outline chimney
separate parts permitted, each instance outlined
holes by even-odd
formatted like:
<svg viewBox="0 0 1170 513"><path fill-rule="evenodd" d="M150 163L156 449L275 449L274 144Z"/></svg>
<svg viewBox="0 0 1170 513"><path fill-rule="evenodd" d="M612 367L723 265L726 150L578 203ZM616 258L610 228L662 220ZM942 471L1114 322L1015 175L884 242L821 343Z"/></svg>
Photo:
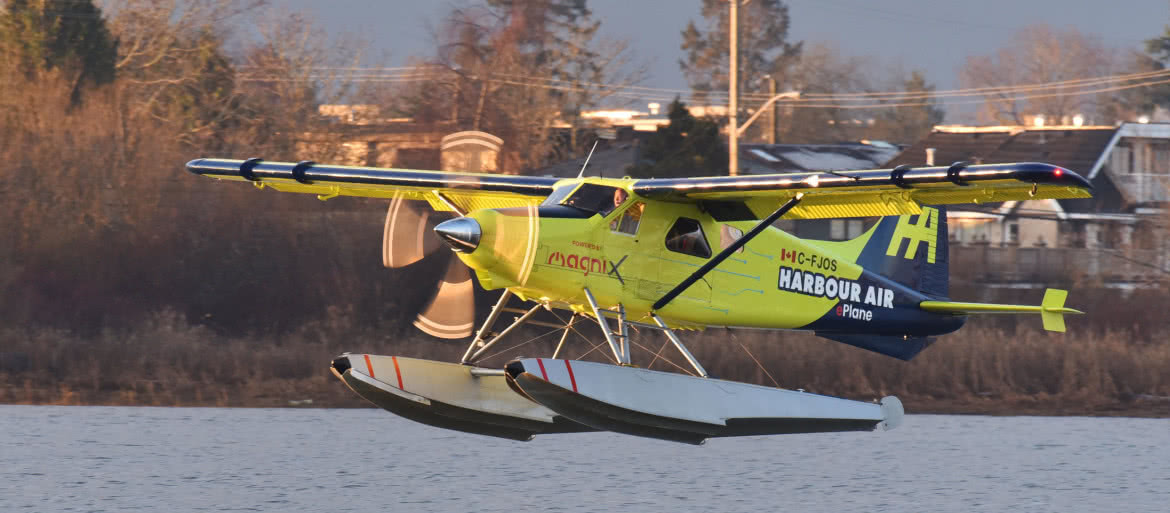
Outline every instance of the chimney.
<svg viewBox="0 0 1170 513"><path fill-rule="evenodd" d="M935 156L936 148L926 148L926 160L925 164L928 166L935 166Z"/></svg>

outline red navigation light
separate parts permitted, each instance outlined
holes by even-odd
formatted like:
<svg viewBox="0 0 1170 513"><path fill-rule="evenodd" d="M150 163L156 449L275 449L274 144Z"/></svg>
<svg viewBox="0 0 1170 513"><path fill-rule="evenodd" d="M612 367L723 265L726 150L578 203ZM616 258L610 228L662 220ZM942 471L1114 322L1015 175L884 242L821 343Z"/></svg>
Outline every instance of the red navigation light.
<svg viewBox="0 0 1170 513"><path fill-rule="evenodd" d="M1054 175L1055 177L1059 177L1062 176L1063 172L1063 169L1059 168L1058 168L1056 170L1055 168Z"/></svg>

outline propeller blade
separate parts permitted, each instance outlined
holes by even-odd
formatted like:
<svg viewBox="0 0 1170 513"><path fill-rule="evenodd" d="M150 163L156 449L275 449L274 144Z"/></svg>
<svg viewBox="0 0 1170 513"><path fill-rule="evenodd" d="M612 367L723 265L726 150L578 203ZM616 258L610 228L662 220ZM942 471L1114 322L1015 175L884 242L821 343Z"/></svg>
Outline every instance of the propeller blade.
<svg viewBox="0 0 1170 513"><path fill-rule="evenodd" d="M390 203L387 214L384 228L382 254L384 266L388 268L404 267L420 260L440 246L440 241L432 230L435 224L442 220L430 209L415 202L395 197Z"/></svg>
<svg viewBox="0 0 1170 513"><path fill-rule="evenodd" d="M451 258L448 268L432 301L416 319L413 325L425 333L439 338L454 339L465 338L472 334L475 319L474 302L474 291L469 270L458 258Z"/></svg>

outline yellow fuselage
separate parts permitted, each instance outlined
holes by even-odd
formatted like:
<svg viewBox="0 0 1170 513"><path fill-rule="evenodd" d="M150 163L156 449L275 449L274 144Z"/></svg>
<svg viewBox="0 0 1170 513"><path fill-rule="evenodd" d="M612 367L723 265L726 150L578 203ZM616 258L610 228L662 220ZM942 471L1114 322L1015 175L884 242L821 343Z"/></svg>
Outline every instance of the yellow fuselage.
<svg viewBox="0 0 1170 513"><path fill-rule="evenodd" d="M459 255L476 272L484 288L509 288L520 296L583 312L590 310L583 290L588 287L602 308L623 305L629 320L650 323L651 305L710 259L668 249L667 234L679 217L699 221L712 256L755 225L756 221L720 223L695 204L649 200L632 195L608 215L561 217L543 207L480 210L469 214L482 227L483 237L476 251ZM842 330L890 331L889 323L906 317L892 314L897 306L912 307L922 298L902 288L894 295L896 285L864 271L856 262L871 233L848 242L806 241L771 226L656 313L675 327L694 328L725 326L782 329L824 329L809 325L834 313L845 320ZM626 209L640 208L642 212L635 233L625 233L617 227Z"/></svg>

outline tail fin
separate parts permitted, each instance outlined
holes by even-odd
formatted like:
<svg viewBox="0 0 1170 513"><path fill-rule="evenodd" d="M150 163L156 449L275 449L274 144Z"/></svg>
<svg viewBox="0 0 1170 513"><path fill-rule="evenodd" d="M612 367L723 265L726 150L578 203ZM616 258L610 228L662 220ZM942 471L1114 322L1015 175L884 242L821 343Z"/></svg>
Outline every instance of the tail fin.
<svg viewBox="0 0 1170 513"><path fill-rule="evenodd" d="M1041 303L1041 318L1044 329L1048 331L1066 332L1065 323L1063 315L1066 313L1080 313L1078 310L1069 309L1064 307L1068 294L1067 290L1053 289L1047 289Z"/></svg>
<svg viewBox="0 0 1170 513"><path fill-rule="evenodd" d="M884 216L868 234L869 238L856 262L863 267L930 296L944 298L948 297L949 269L949 258L946 208L942 206L924 206L920 215Z"/></svg>
<svg viewBox="0 0 1170 513"><path fill-rule="evenodd" d="M1078 310L1065 307L1065 301L1068 295L1068 291L1056 289L1047 289L1040 306L954 302L946 301L924 301L919 304L920 308L931 312L963 315L978 314L1003 314L1040 313L1044 330L1060 332L1065 332L1065 321L1063 316L1067 314L1083 314Z"/></svg>

